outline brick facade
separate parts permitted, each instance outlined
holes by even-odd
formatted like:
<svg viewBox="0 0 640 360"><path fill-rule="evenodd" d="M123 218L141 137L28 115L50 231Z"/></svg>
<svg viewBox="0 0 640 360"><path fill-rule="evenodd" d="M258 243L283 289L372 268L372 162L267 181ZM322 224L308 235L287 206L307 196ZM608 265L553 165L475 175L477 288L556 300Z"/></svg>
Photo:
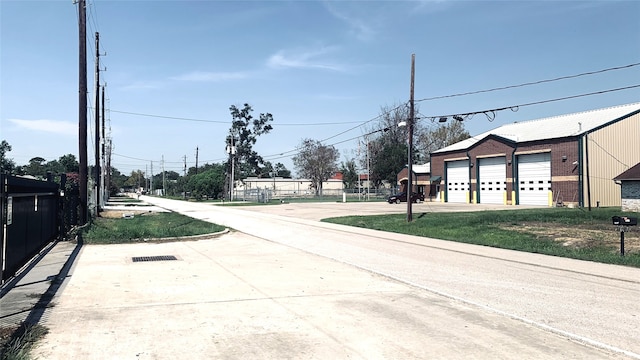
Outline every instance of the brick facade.
<svg viewBox="0 0 640 360"><path fill-rule="evenodd" d="M442 181L445 181L445 161L467 159L474 168L470 173L470 195L479 193L476 170L479 163L479 159L498 156L505 157L506 163L505 179L507 183L507 204L513 204L515 200L512 195L515 190L514 184L517 174L513 164L517 159L518 154L549 152L551 156L551 173L552 189L554 202L565 204L572 203L576 205L580 198L579 169L577 162L579 158L579 146L577 138L566 138L526 143L516 143L498 136L491 135L477 143L467 150L432 154L431 159L431 176L442 176Z"/></svg>

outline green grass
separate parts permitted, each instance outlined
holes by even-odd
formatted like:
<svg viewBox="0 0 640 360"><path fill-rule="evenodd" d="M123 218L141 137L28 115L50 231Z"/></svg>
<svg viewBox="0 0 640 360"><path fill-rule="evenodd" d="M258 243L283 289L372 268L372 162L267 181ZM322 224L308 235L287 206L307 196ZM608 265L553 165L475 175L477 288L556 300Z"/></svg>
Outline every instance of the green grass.
<svg viewBox="0 0 640 360"><path fill-rule="evenodd" d="M582 209L551 208L547 209L534 209L447 213L413 213L413 223L406 222L406 214L396 215L356 216L326 219L322 221L347 225L406 234L509 249L607 263L640 267L640 252L627 252L625 257L619 256L619 246L613 245L619 242L620 234L612 224L611 217L615 215L637 216L637 214L623 214L617 208L599 208L588 211ZM585 228L600 230L612 240L608 242L595 241L586 247L566 246L561 242L554 240L554 236L540 234L526 229L525 225L547 228L552 232L554 227ZM628 241L639 241L638 229L634 227L628 234Z"/></svg>
<svg viewBox="0 0 640 360"><path fill-rule="evenodd" d="M0 351L0 360L26 360L31 359L31 351L36 342L42 338L47 334L48 330L47 328L41 325L30 325L22 324L17 329L13 330L7 338L2 340L2 347Z"/></svg>
<svg viewBox="0 0 640 360"><path fill-rule="evenodd" d="M157 239L189 236L207 234L222 231L226 227L195 219L176 213L147 213L136 215L132 218L96 218L85 230L82 236L85 243L92 244L117 244L144 241L150 239Z"/></svg>

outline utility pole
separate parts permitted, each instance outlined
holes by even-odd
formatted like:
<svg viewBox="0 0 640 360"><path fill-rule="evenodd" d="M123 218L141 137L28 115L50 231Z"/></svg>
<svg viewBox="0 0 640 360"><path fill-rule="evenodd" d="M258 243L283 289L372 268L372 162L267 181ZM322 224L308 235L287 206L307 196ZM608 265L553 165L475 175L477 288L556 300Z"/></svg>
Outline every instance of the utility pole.
<svg viewBox="0 0 640 360"><path fill-rule="evenodd" d="M95 184L94 189L96 205L95 214L98 215L100 210L100 203L101 199L100 192L101 187L100 184L100 115L100 106L99 75L100 71L99 66L99 59L100 55L99 50L99 33L96 31L95 36L96 57L95 64L95 145L95 163L94 170Z"/></svg>
<svg viewBox="0 0 640 360"><path fill-rule="evenodd" d="M164 155L162 155L162 170L163 178L162 176L163 186L162 184L163 190L163 196L166 196L166 176L164 164Z"/></svg>
<svg viewBox="0 0 640 360"><path fill-rule="evenodd" d="M366 134L365 138L366 144L366 151L367 171L367 188L366 186L367 192L366 201L370 201L370 160L369 139L369 135L371 134Z"/></svg>
<svg viewBox="0 0 640 360"><path fill-rule="evenodd" d="M229 145L227 147L227 151L230 157L231 163L231 175L229 183L229 200L233 202L234 184L234 176L235 156L236 152L235 143L235 135L230 131L229 141ZM275 178L274 180L274 187L275 185Z"/></svg>
<svg viewBox="0 0 640 360"><path fill-rule="evenodd" d="M154 190L153 185L153 161L151 161L150 164L150 185L149 190L151 195L152 195Z"/></svg>
<svg viewBox="0 0 640 360"><path fill-rule="evenodd" d="M413 189L412 170L413 140L414 106L414 88L415 66L415 54L412 54L411 63L410 97L410 109L408 123L408 163L407 167L408 171L407 180L407 189L406 193L407 199L407 222L412 222L412 195Z"/></svg>
<svg viewBox="0 0 640 360"><path fill-rule="evenodd" d="M103 201L106 201L107 196L109 187L108 188L109 183L106 180L106 173L107 169L105 156L105 144L106 140L105 129L105 86L102 86L102 102L101 106L102 114L101 116L102 120L101 143L101 150L100 154L102 167L101 170L101 182L102 186L101 190L103 195Z"/></svg>
<svg viewBox="0 0 640 360"><path fill-rule="evenodd" d="M195 162L195 173L197 176L198 172L198 151L199 151L198 147L196 147Z"/></svg>
<svg viewBox="0 0 640 360"><path fill-rule="evenodd" d="M106 162L107 166L106 177L106 182L107 184L111 184L110 179L111 181L111 159L112 143L110 138L108 139L107 152L107 158Z"/></svg>
<svg viewBox="0 0 640 360"><path fill-rule="evenodd" d="M183 176L187 177L186 176L187 167L186 162L186 155L183 156L184 165L183 172Z"/></svg>
<svg viewBox="0 0 640 360"><path fill-rule="evenodd" d="M79 202L80 208L79 225L83 225L87 223L87 209L88 205L87 198L87 178L88 174L87 149L87 73L86 50L86 9L85 0L78 0L79 28L79 120Z"/></svg>

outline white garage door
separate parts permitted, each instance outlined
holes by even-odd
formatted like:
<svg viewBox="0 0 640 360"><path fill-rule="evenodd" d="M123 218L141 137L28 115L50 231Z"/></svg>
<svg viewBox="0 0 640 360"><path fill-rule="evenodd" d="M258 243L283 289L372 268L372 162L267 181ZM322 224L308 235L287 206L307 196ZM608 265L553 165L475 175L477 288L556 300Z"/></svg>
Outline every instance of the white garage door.
<svg viewBox="0 0 640 360"><path fill-rule="evenodd" d="M540 154L518 155L518 203L522 205L549 205L549 193L551 190L551 174L550 153L544 153Z"/></svg>
<svg viewBox="0 0 640 360"><path fill-rule="evenodd" d="M447 201L454 203L468 203L469 179L469 160L460 160L456 161L446 162L447 188Z"/></svg>
<svg viewBox="0 0 640 360"><path fill-rule="evenodd" d="M479 202L487 204L504 204L504 195L506 191L506 166L505 157L496 157L494 158L487 158L479 159Z"/></svg>

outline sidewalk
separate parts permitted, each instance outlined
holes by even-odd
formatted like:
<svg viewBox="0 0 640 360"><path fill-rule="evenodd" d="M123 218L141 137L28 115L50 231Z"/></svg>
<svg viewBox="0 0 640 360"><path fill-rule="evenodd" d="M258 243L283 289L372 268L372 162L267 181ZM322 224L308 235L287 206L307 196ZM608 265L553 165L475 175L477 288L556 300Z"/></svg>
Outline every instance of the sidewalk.
<svg viewBox="0 0 640 360"><path fill-rule="evenodd" d="M46 308L52 306L51 300L58 290L64 285L64 281L80 250L81 246L74 241L59 241L51 244L46 248L16 277L6 282L0 290L0 329L18 327L21 323L34 324L39 323Z"/></svg>

